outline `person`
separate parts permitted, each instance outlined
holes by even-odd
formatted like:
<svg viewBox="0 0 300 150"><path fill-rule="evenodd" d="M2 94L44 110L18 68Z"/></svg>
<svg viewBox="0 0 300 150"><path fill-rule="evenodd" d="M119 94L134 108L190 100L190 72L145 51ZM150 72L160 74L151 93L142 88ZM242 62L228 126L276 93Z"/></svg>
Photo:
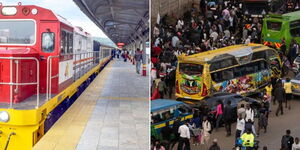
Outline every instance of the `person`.
<svg viewBox="0 0 300 150"><path fill-rule="evenodd" d="M209 143L211 132L211 123L208 121L207 116L204 116L203 118L202 127L202 131L201 131L202 133L201 144L203 144L207 145Z"/></svg>
<svg viewBox="0 0 300 150"><path fill-rule="evenodd" d="M239 117L240 114L242 118L245 119L246 113L246 109L243 107L245 107L244 104L241 104L241 106L237 111Z"/></svg>
<svg viewBox="0 0 300 150"><path fill-rule="evenodd" d="M282 83L280 82L278 83L277 84L277 85L274 91L274 97L278 103L278 106L276 112L276 116L278 116L278 114L280 111L282 116L283 114L283 110L282 103L285 99L285 91L282 86Z"/></svg>
<svg viewBox="0 0 300 150"><path fill-rule="evenodd" d="M165 127L161 129L161 132L163 140L170 141L171 139L172 129L169 124L169 122L166 122L166 126Z"/></svg>
<svg viewBox="0 0 300 150"><path fill-rule="evenodd" d="M252 132L251 133L251 129L247 129L247 132L242 134L241 138L243 142L242 145L242 146L246 148L246 150L250 150L254 148L254 142L255 138Z"/></svg>
<svg viewBox="0 0 300 150"><path fill-rule="evenodd" d="M190 128L190 133L192 137L193 141L193 145L197 145L201 142L198 142L198 137L200 133L200 129L198 128L196 128L196 124L194 123L194 119L189 119L188 124L189 130Z"/></svg>
<svg viewBox="0 0 300 150"><path fill-rule="evenodd" d="M271 101L271 97L267 94L266 93L263 97L262 101L263 107L264 107L266 111L266 116L268 120L269 113L271 110L271 104L270 106Z"/></svg>
<svg viewBox="0 0 300 150"><path fill-rule="evenodd" d="M265 88L266 92L266 94L269 98L270 96L270 103L272 100L272 91L273 89L272 84L268 84Z"/></svg>
<svg viewBox="0 0 300 150"><path fill-rule="evenodd" d="M265 147L264 145L263 150L268 150L266 145Z"/></svg>
<svg viewBox="0 0 300 150"><path fill-rule="evenodd" d="M220 150L220 148L217 142L217 139L215 139L214 138L213 143L210 147L209 150Z"/></svg>
<svg viewBox="0 0 300 150"><path fill-rule="evenodd" d="M281 148L285 150L291 150L292 148L292 144L293 146L294 141L293 137L289 134L291 134L291 132L288 128L288 130L286 130L286 135L282 136L281 143Z"/></svg>
<svg viewBox="0 0 300 150"><path fill-rule="evenodd" d="M276 100L274 96L274 92L277 84L277 77L273 76L271 78L272 92L271 91L272 95L271 93L272 97L273 105L277 104L276 103Z"/></svg>
<svg viewBox="0 0 300 150"><path fill-rule="evenodd" d="M285 100L286 103L285 108L291 109L291 105L290 102L292 99L292 83L290 82L290 78L286 78L286 82L284 84L284 88L286 95L286 102Z"/></svg>
<svg viewBox="0 0 300 150"><path fill-rule="evenodd" d="M264 105L264 103L261 103L261 106L259 110L259 114L258 125L258 135L260 134L260 130L263 129L264 129L264 133L268 132L267 131L267 110Z"/></svg>
<svg viewBox="0 0 300 150"><path fill-rule="evenodd" d="M245 118L246 121L251 120L251 122L254 122L254 112L252 108L251 109L250 104L247 104L246 107L245 115L246 113Z"/></svg>
<svg viewBox="0 0 300 150"><path fill-rule="evenodd" d="M173 141L171 142L170 147L172 149L174 145L178 142L180 138L180 134L178 132L180 125L181 119L179 116L174 122L172 129L173 133L175 136Z"/></svg>
<svg viewBox="0 0 300 150"><path fill-rule="evenodd" d="M165 81L164 80L166 79L162 78L161 79L158 83L158 91L159 89L160 98L162 98L163 99L167 88L166 85Z"/></svg>
<svg viewBox="0 0 300 150"><path fill-rule="evenodd" d="M231 102L230 99L227 103L227 104L224 109L223 116L224 121L225 125L225 127L227 134L226 136L230 136L231 134L231 127L232 111Z"/></svg>
<svg viewBox="0 0 300 150"><path fill-rule="evenodd" d="M158 139L156 142L153 150L166 150L164 147L164 145L163 147Z"/></svg>
<svg viewBox="0 0 300 150"><path fill-rule="evenodd" d="M194 116L192 120L192 122L193 130L192 130L194 134L193 143L193 145L197 145L201 142L200 139L202 137L198 137L201 136L199 130L200 132L201 122L202 122L198 111L197 110L194 114Z"/></svg>
<svg viewBox="0 0 300 150"><path fill-rule="evenodd" d="M242 134L246 132L248 130L250 130L255 136L259 136L256 134L254 123L249 119L249 120L245 122L245 126L243 131L242 129Z"/></svg>
<svg viewBox="0 0 300 150"><path fill-rule="evenodd" d="M292 146L292 150L300 150L300 146L299 137L297 137L296 136L295 141Z"/></svg>
<svg viewBox="0 0 300 150"><path fill-rule="evenodd" d="M286 55L286 51L287 47L286 46L285 39L282 39L282 45L280 47L281 52L285 55Z"/></svg>
<svg viewBox="0 0 300 150"><path fill-rule="evenodd" d="M142 52L138 47L134 56L135 61L136 65L136 71L138 75L140 72L140 68L142 61Z"/></svg>
<svg viewBox="0 0 300 150"><path fill-rule="evenodd" d="M219 126L223 116L223 102L220 100L217 101L217 106L215 111L216 113L216 117L215 115L216 121L216 130L218 130Z"/></svg>
<svg viewBox="0 0 300 150"><path fill-rule="evenodd" d="M183 125L180 126L178 130L178 132L180 135L179 143L178 146L178 150L183 150L183 145L184 143L185 150L190 150L190 145L189 141L190 137L190 131L188 125L188 121L186 120Z"/></svg>
<svg viewBox="0 0 300 150"><path fill-rule="evenodd" d="M236 128L236 136L235 136L237 140L241 135L243 130L244 130L245 126L245 120L242 116L242 114L239 114L237 121Z"/></svg>

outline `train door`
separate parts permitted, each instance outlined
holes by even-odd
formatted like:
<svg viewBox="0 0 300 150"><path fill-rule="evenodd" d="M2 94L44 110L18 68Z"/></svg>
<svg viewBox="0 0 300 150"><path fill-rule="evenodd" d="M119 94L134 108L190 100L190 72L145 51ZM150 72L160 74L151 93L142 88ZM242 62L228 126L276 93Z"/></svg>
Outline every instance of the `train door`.
<svg viewBox="0 0 300 150"><path fill-rule="evenodd" d="M41 21L40 29L41 49L40 55L41 53L40 74L41 85L40 87L41 93L46 93L46 89L47 90L52 93L56 93L58 90L58 76L57 78L58 70L58 65L59 57L58 59L59 41L59 27L57 22L53 21ZM50 87L51 85L51 89L50 91ZM50 74L51 71L51 76ZM47 88L48 85L48 90Z"/></svg>

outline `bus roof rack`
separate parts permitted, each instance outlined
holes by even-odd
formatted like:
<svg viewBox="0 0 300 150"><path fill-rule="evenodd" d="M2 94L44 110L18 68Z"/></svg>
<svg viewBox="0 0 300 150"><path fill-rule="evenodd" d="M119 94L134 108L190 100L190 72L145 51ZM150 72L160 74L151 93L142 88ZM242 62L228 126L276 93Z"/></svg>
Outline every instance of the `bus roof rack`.
<svg viewBox="0 0 300 150"><path fill-rule="evenodd" d="M279 14L271 13L267 15L267 18L273 18L284 19L288 19L291 17L289 16L284 16L281 14Z"/></svg>

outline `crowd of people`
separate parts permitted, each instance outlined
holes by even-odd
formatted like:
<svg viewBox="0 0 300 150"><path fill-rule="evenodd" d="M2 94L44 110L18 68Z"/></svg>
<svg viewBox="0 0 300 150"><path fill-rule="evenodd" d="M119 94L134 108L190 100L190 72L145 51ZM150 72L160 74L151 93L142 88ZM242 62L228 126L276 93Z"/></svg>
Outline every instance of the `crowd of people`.
<svg viewBox="0 0 300 150"><path fill-rule="evenodd" d="M200 4L199 8L193 4L191 9L185 13L181 18L173 14L167 14L158 19L159 20L152 30L151 65L151 89L152 99L161 98L168 96L171 98L175 85L175 71L177 64L177 57L182 54L189 55L212 50L223 47L237 44L260 43L261 41L262 23L262 18L249 18L244 16L241 6L241 1L233 0L212 1L200 0ZM284 60L286 67L291 69L293 61L299 52L299 46L295 41L291 42L291 46L284 45L286 40L282 39L282 45L280 48L284 55L287 55ZM286 1L285 9L280 13L286 13L292 8L299 9L300 2L296 0ZM288 46L289 50L285 50ZM167 89L162 85L166 85ZM288 51L290 53L284 53Z"/></svg>
<svg viewBox="0 0 300 150"><path fill-rule="evenodd" d="M177 118L171 126L167 121L166 126L161 130L162 140L158 140L152 139L152 148L156 150L173 150L176 145L178 150L190 150L191 144L195 146L200 146L205 149L212 150L219 150L223 148L218 144L217 139L211 139L212 136L218 132L221 125L225 125L226 137L230 137L234 131L235 132L233 144L234 148L238 147L247 149L248 150L253 150L259 147L259 139L262 129L265 134L267 131L269 116L271 112L271 106L278 102L278 107L275 113L277 117L279 112L278 110L283 111L283 102L286 102L286 109L291 109L289 100L287 98L288 93L284 92L290 90L289 82L282 83L281 79L276 79L275 90L270 89L271 85L265 88L267 89L260 103L260 107L254 107L245 101L241 101L236 109L232 108L230 99L225 106L220 99L218 100L214 111L204 112L203 108L199 107L199 109L194 109L193 114L193 118L182 121L182 118ZM281 150L297 150L300 148L299 137L292 137L291 130L286 130L286 134L281 139ZM233 121L232 118L237 118L236 121L235 130L231 129ZM233 116L233 111L237 111L237 116ZM267 150L267 146L262 146L263 150Z"/></svg>
<svg viewBox="0 0 300 150"><path fill-rule="evenodd" d="M199 10L195 5L181 17L168 14L157 20L159 20L152 30L152 37L151 60L152 64L151 77L151 91L152 95L151 99L164 98L173 98L174 94L175 80L176 75L177 57L182 54L189 55L212 50L223 47L238 44L261 43L262 19L258 18L254 18L248 19L244 17L243 12L240 6L240 1L232 0L227 0L208 2L204 0L200 0L200 5ZM236 117L235 136L234 147L246 147L250 149L258 146L258 138L262 132L267 132L269 114L271 113L271 107L278 103L275 115L283 115L284 109L283 102L287 109L291 109L290 100L292 99L291 84L290 79L286 78L283 83L282 79L272 78L269 85L265 87L265 92L261 98L260 106L256 111L247 104L242 104L235 110L232 109L230 100L225 106L220 100L216 105L216 110L212 112L195 111L192 119L186 121L181 125L181 118L177 118L173 125L169 125L168 122L161 132L163 140L152 140L152 149L157 150L171 150L177 142L178 150L190 149L190 143L196 146L202 144L206 149L213 150L219 150L223 148L218 145L218 139L210 140L212 132L218 132L218 128L224 124L227 138L232 135L232 117ZM298 137L292 138L290 130L287 130L281 141L281 150L298 150L300 146ZM287 54L284 39L280 48L284 55L286 66L290 68L292 63L299 51L299 46L296 42L292 42L289 52L295 52L296 54L291 53ZM287 0L283 13L292 10L299 9L300 0ZM238 111L236 116L232 116L232 111ZM267 146L262 146L263 150L268 150Z"/></svg>

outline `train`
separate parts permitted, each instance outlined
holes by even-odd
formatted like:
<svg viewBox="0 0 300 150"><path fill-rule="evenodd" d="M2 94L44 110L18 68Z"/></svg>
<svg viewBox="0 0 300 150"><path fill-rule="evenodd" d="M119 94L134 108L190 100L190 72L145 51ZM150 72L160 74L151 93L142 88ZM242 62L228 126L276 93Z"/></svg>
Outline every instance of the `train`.
<svg viewBox="0 0 300 150"><path fill-rule="evenodd" d="M0 149L11 150L29 150L35 145L59 118L72 104L76 99L107 64L111 59L111 53L114 49L114 47L103 45L101 42L93 40L92 36L80 27L73 26L68 20L48 9L33 5L24 5L20 4L12 6L5 6L0 3Z"/></svg>

